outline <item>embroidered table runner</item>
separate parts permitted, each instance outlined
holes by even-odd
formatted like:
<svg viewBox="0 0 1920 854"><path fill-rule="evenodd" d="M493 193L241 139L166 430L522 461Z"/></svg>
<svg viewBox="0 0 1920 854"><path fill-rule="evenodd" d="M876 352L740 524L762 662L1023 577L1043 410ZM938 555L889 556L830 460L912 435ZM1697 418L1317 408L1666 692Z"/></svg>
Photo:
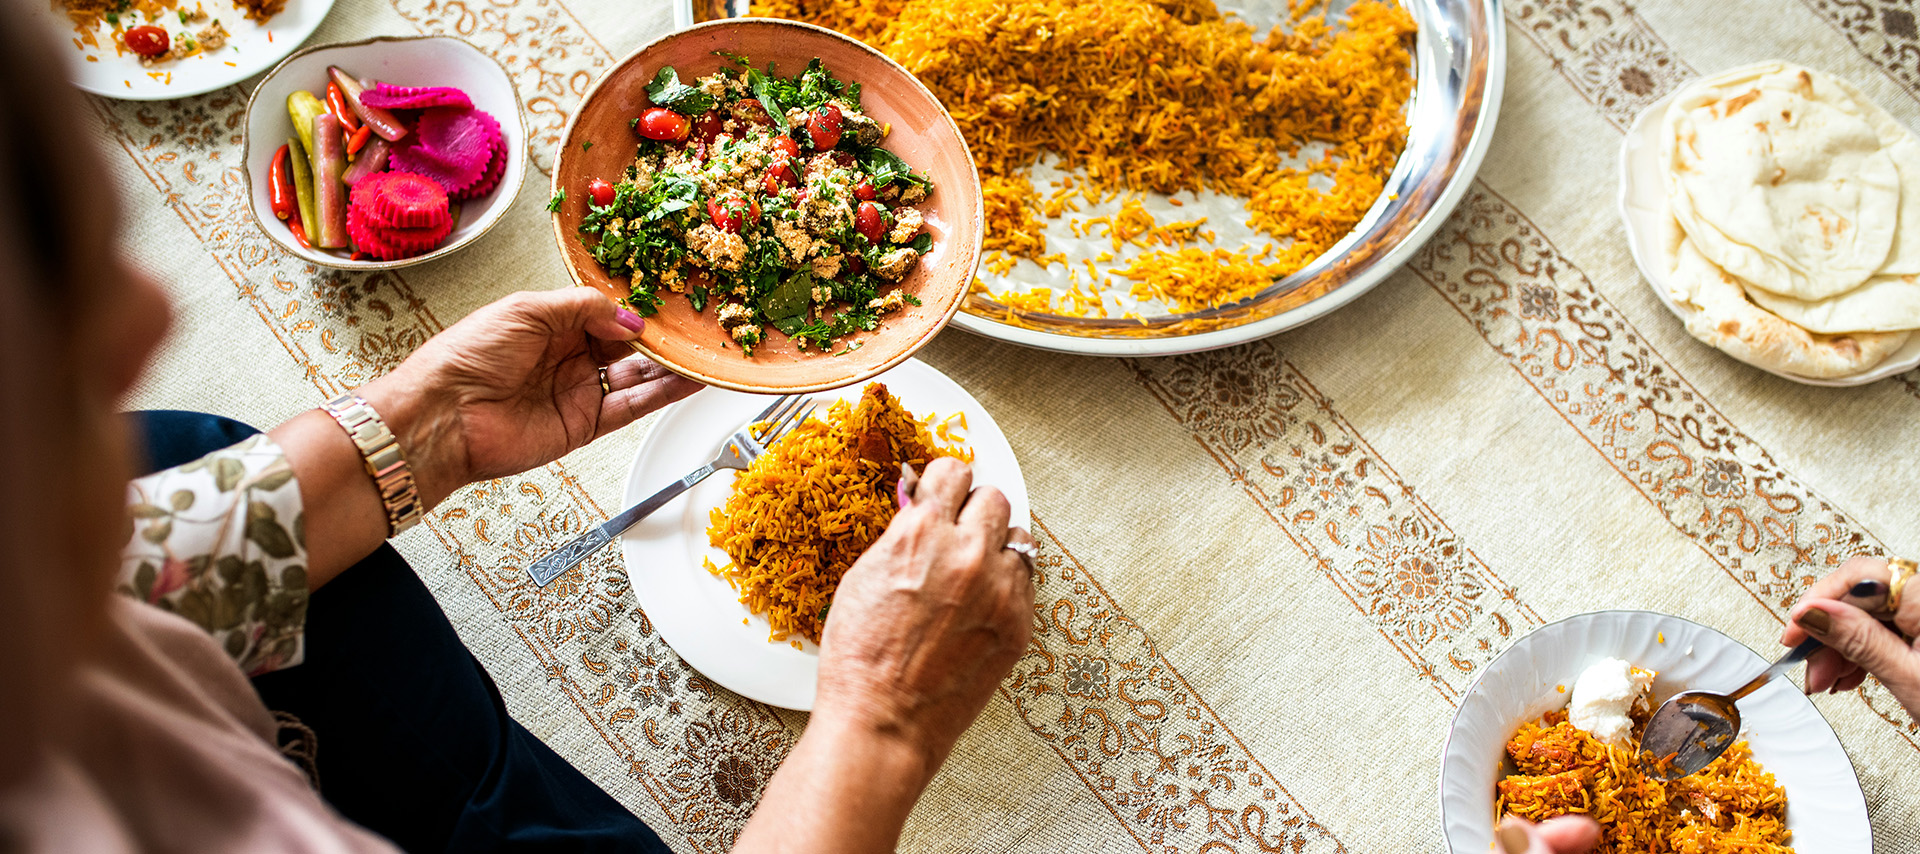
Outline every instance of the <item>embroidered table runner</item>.
<svg viewBox="0 0 1920 854"><path fill-rule="evenodd" d="M1854 553L1920 555L1920 371L1853 390L1800 387L1738 364L1692 340L1635 272L1613 206L1620 135L1634 114L1693 74L1784 56L1847 77L1909 125L1920 124L1920 36L1909 0L1518 1L1507 4L1508 84L1495 144L1465 202L1408 267L1352 305L1303 329L1230 350L1150 361L1079 358L1024 350L949 330L921 355L974 393L1003 426L1028 475L1042 566L1033 645L912 814L904 851L1412 851L1438 848L1439 749L1457 702L1480 668L1516 638L1555 618L1608 607L1660 610L1712 625L1770 656L1785 613L1805 583ZM179 312L175 331L133 405L210 410L268 426L382 373L452 320L514 289L566 286L544 207L556 140L589 84L622 55L669 30L672 4L592 0L341 0L311 44L397 33L458 34L498 58L516 78L533 133L529 177L501 227L449 260L388 274L344 274L297 262L257 232L238 161L247 85L155 104L88 99L129 212L124 250L167 283ZM712 686L674 657L638 608L615 550L543 591L527 582L524 565L615 510L643 424L544 468L463 490L398 542L501 687L516 716L684 851L725 851L805 719ZM1920 728L1877 683L1817 701L1859 769L1880 851L1920 849Z"/></svg>

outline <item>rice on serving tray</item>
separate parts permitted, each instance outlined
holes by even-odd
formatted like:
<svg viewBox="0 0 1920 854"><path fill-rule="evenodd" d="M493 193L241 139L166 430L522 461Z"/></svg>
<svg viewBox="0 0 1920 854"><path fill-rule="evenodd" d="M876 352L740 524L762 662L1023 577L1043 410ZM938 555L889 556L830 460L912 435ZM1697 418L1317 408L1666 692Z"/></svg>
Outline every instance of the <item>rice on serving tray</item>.
<svg viewBox="0 0 1920 854"><path fill-rule="evenodd" d="M1548 713L1540 722L1523 725L1505 747L1519 771L1497 782L1497 815L1511 814L1535 821L1571 814L1587 814L1600 823L1603 832L1596 851L1617 854L1667 851L1676 854L1790 854L1792 834L1785 826L1785 791L1754 761L1747 741L1736 741L1724 754L1697 774L1666 782L1643 774L1632 750L1603 743L1568 722L1565 710Z"/></svg>
<svg viewBox="0 0 1920 854"><path fill-rule="evenodd" d="M774 444L738 476L725 505L710 511L709 541L731 559L725 567L705 566L740 592L740 600L755 614L765 614L771 625L770 641L787 641L800 648L796 635L818 642L830 601L844 572L878 539L897 511L895 493L902 462L920 471L934 458L945 456L971 462L972 452L951 435L948 421L916 420L881 383L869 383L857 405L835 400L825 421L812 417Z"/></svg>
<svg viewBox="0 0 1920 854"><path fill-rule="evenodd" d="M1379 196L1407 138L1414 20L1393 0L1362 0L1332 19L1318 0L1292 0L1285 24L1259 39L1250 23L1226 16L1208 0L754 0L750 14L796 19L835 29L871 44L906 67L941 100L959 126L979 169L987 216L984 267L1005 276L1020 259L1067 265L1070 290L1033 287L993 295L1013 310L1106 317L1109 286L1180 312L1222 305L1251 296L1306 264L1349 233ZM1273 238L1265 247L1217 246L1204 217L1163 224L1133 205L1132 223L1071 215L1115 196L1209 190L1244 198L1250 227ZM1046 221L1064 218L1077 235L1111 235L1114 251L1087 262L1086 279L1059 252L1049 252ZM1073 174L1045 192L1034 184L1033 167L1048 155Z"/></svg>

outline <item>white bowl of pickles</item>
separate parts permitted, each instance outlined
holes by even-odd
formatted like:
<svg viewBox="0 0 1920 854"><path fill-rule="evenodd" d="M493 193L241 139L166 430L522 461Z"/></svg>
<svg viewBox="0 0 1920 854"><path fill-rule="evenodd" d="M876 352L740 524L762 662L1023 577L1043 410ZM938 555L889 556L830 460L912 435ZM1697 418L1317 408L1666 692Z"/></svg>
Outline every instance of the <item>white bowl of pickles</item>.
<svg viewBox="0 0 1920 854"><path fill-rule="evenodd" d="M307 48L288 57L263 78L248 101L243 165L250 207L263 233L286 251L320 266L355 270L393 269L436 259L460 250L493 228L513 202L525 177L528 133L514 82L498 62L464 40L450 37L387 37Z"/></svg>

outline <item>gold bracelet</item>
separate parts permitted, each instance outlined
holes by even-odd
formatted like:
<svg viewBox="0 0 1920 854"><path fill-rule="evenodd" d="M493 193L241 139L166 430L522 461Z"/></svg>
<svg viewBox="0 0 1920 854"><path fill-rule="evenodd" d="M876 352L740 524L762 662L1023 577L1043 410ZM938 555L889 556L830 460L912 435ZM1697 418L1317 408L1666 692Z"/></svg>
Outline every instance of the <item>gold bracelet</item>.
<svg viewBox="0 0 1920 854"><path fill-rule="evenodd" d="M1892 575L1886 607L1889 612L1898 612L1904 587L1920 568L1914 561L1898 558L1890 557L1885 560Z"/></svg>
<svg viewBox="0 0 1920 854"><path fill-rule="evenodd" d="M390 538L418 523L423 514L423 507L412 475L395 437L375 410L356 393L349 392L329 402L322 407L347 433L361 453L366 471L373 479L387 515Z"/></svg>

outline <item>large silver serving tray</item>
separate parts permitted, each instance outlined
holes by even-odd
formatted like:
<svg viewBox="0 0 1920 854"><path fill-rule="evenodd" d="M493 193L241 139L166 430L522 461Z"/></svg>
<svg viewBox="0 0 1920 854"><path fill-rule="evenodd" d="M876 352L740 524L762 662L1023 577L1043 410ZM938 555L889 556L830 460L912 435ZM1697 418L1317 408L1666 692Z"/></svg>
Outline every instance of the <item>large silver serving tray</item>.
<svg viewBox="0 0 1920 854"><path fill-rule="evenodd" d="M1351 302L1393 273L1435 232L1469 188L1492 137L1504 84L1505 40L1501 0L1400 0L1419 26L1415 49L1415 93L1408 107L1408 142L1381 194L1356 229L1300 271L1277 282L1253 298L1219 308L1134 319L1099 319L1014 311L1018 324L1003 322L1010 309L976 293L952 322L973 333L1041 349L1091 355L1124 356L1170 355L1232 346L1300 326ZM747 12L748 0L681 0L675 13L678 26ZM1350 2L1332 4L1342 11Z"/></svg>

